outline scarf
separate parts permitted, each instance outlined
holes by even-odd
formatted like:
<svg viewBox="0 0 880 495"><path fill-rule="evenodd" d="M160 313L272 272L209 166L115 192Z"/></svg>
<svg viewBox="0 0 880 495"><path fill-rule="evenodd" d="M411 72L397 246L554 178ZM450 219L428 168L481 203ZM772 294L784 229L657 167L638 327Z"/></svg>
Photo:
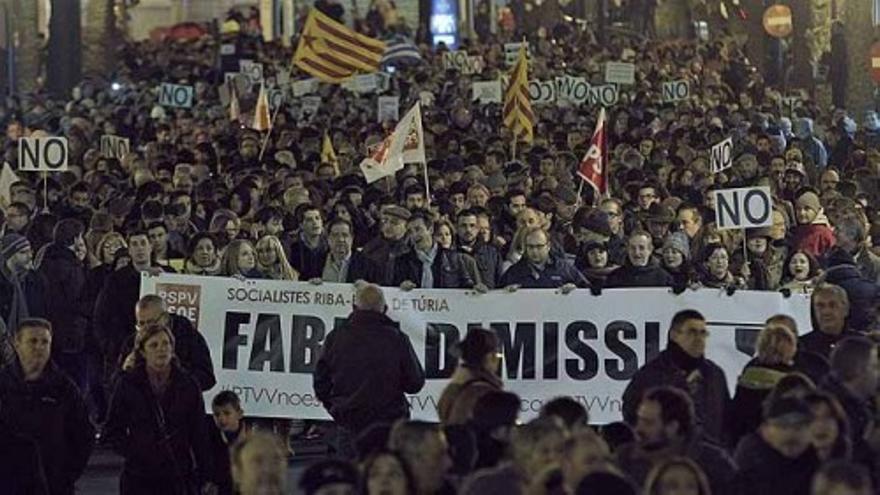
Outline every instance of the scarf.
<svg viewBox="0 0 880 495"><path fill-rule="evenodd" d="M416 256L422 264L421 288L434 288L433 271L432 269L435 258L438 252L438 247L436 243L434 243L429 251L425 252L417 249L415 249Z"/></svg>
<svg viewBox="0 0 880 495"><path fill-rule="evenodd" d="M671 359L676 366L689 374L701 366L705 358L701 357L695 358L686 353L676 342L669 340L667 347L667 351Z"/></svg>

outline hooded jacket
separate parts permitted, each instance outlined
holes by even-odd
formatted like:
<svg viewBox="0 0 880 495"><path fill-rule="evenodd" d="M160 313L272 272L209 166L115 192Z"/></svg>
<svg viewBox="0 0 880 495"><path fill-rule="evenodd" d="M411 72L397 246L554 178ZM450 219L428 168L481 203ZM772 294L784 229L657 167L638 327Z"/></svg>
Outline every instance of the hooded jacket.
<svg viewBox="0 0 880 495"><path fill-rule="evenodd" d="M828 154L827 150L822 142L814 136L814 124L812 119L806 118L802 118L797 121L796 126L796 135L799 140L797 146L802 152L806 158L810 160L815 167L821 170L827 166L828 158Z"/></svg>
<svg viewBox="0 0 880 495"><path fill-rule="evenodd" d="M851 255L842 249L837 248L831 252L827 262L828 267L825 272L824 277L827 282L841 287L846 291L849 301L849 308L848 325L856 331L865 331L869 329L873 319L872 310L880 304L880 287L874 282L863 277Z"/></svg>
<svg viewBox="0 0 880 495"><path fill-rule="evenodd" d="M86 281L86 268L72 250L64 246L54 243L47 246L39 271L44 278L51 281L45 288L47 316L53 326L53 352L78 353L85 349L85 339L89 311L81 302Z"/></svg>
<svg viewBox="0 0 880 495"><path fill-rule="evenodd" d="M329 333L326 338L313 377L313 385L316 395L337 423L346 428L358 432L377 422L389 422L409 416L409 407L404 394L415 394L421 390L425 382L425 373L408 338L394 321L381 313L356 309L342 325Z"/></svg>

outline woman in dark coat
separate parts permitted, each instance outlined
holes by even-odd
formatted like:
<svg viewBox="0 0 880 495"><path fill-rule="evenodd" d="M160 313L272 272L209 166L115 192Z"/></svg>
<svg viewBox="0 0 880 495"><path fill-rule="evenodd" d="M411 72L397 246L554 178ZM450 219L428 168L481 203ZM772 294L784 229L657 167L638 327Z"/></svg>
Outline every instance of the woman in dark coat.
<svg viewBox="0 0 880 495"><path fill-rule="evenodd" d="M480 328L471 328L460 345L460 363L440 397L438 405L438 415L443 426L463 424L472 419L474 407L480 397L490 392L501 390L502 382L496 373L500 362L500 343L494 331Z"/></svg>
<svg viewBox="0 0 880 495"><path fill-rule="evenodd" d="M174 337L168 327L151 324L136 334L134 349L127 359L113 393L104 432L105 439L125 460L120 480L120 494L125 495L191 495L211 484L205 474L211 472L209 447L204 419L205 408L199 386L177 363L174 353Z"/></svg>

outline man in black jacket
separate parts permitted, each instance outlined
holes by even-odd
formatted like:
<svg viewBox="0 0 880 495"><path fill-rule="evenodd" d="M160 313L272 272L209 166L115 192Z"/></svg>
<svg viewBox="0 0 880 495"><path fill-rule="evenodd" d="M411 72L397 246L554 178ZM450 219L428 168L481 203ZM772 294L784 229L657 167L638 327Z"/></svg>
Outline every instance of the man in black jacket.
<svg viewBox="0 0 880 495"><path fill-rule="evenodd" d="M329 250L324 258L320 263L321 269L321 275L310 280L313 284L319 284L323 282L346 283L352 283L360 280L375 283L383 278L381 271L375 264L361 252L353 250L354 232L352 224L348 220L337 218L327 224Z"/></svg>
<svg viewBox="0 0 880 495"><path fill-rule="evenodd" d="M616 453L618 465L635 481L642 487L651 468L674 457L688 457L702 468L710 483L713 494L719 495L732 494L736 467L732 459L721 447L705 441L696 426L696 415L693 403L688 395L683 391L673 387L657 387L646 392L638 407L636 426L637 441L621 446Z"/></svg>
<svg viewBox="0 0 880 495"><path fill-rule="evenodd" d="M671 287L673 283L673 277L652 258L653 246L651 235L643 231L637 231L632 234L627 241L627 260L625 264L612 272L607 278L606 286L610 288L619 287Z"/></svg>
<svg viewBox="0 0 880 495"><path fill-rule="evenodd" d="M530 227L524 233L525 256L510 267L501 278L501 285L512 291L521 288L555 288L566 294L579 287L584 288L591 286L589 281L573 266L565 260L551 254L551 242L548 233L540 227Z"/></svg>
<svg viewBox="0 0 880 495"><path fill-rule="evenodd" d="M502 256L495 247L480 240L477 209L467 209L459 213L456 222L456 230L458 237L458 247L460 251L474 258L483 284L489 289L497 288L502 275Z"/></svg>
<svg viewBox="0 0 880 495"><path fill-rule="evenodd" d="M43 255L39 270L44 279L52 282L45 285L45 301L48 320L53 324L53 361L74 381L81 391L86 391L87 379L85 344L85 334L89 312L80 305L80 298L86 279L86 269L84 263L87 254L87 250L83 235L86 227L77 219L65 219L56 224L53 234L53 243L48 245Z"/></svg>
<svg viewBox="0 0 880 495"><path fill-rule="evenodd" d="M407 336L399 329L397 324L385 315L387 307L381 288L369 283L358 287L355 295L354 310L344 324L327 335L313 377L313 384L316 395L339 426L339 454L350 457L354 454L353 439L372 424L392 421L409 416L409 408L405 395L418 393L426 383L424 371Z"/></svg>
<svg viewBox="0 0 880 495"><path fill-rule="evenodd" d="M880 365L878 361L877 344L864 337L851 337L843 340L836 346L831 356L831 371L821 384L822 388L834 396L841 405L848 419L850 440L856 456L869 452L865 439L873 424L875 413L874 399L877 393L880 382Z"/></svg>
<svg viewBox="0 0 880 495"><path fill-rule="evenodd" d="M846 338L861 335L847 327L847 316L849 312L850 304L848 296L845 290L837 285L827 284L821 284L814 291L811 296L813 327L812 331L800 337L798 347L829 359L832 351L838 342Z"/></svg>
<svg viewBox="0 0 880 495"><path fill-rule="evenodd" d="M405 290L416 288L460 288L477 289L485 292L485 286L482 285L475 261L468 255L443 248L434 239L434 228L426 212L420 211L413 212L407 223L411 245L409 252L395 259L392 284L398 285Z"/></svg>
<svg viewBox="0 0 880 495"><path fill-rule="evenodd" d="M624 420L631 425L636 425L638 407L646 391L657 386L671 386L685 391L693 400L697 414L697 422L708 440L724 445L724 417L730 401L730 396L726 379L723 370L713 362L705 357L706 341L709 335L703 315L694 310L684 310L676 313L671 322L667 348L655 358L644 365L633 376L624 393L622 409Z"/></svg>
<svg viewBox="0 0 880 495"><path fill-rule="evenodd" d="M384 271L382 280L375 281L380 285L389 285L393 276L393 263L396 258L406 253L408 249L407 238L407 221L412 214L407 209L394 205L383 206L380 212L380 235L367 242L361 253Z"/></svg>
<svg viewBox="0 0 880 495"><path fill-rule="evenodd" d="M181 365L197 383L203 392L212 388L216 383L210 351L203 336L186 317L168 312L164 301L157 295L149 294L142 297L135 306L135 313L136 325L138 329L154 324L162 325L171 329L175 342L174 352ZM134 344L134 334L124 346L122 355L123 359L127 357Z"/></svg>
<svg viewBox="0 0 880 495"><path fill-rule="evenodd" d="M37 442L50 495L73 494L76 480L82 475L93 447L95 430L90 421L83 397L72 381L51 362L52 324L44 319L25 319L18 325L14 342L17 358L15 362L0 373L0 401L3 405L0 415L0 421L16 432Z"/></svg>
<svg viewBox="0 0 880 495"><path fill-rule="evenodd" d="M134 231L128 235L128 246L132 264L123 267L109 275L96 301L93 322L109 372L126 356L122 352L122 345L132 338L136 330L135 314L132 310L139 299L142 273L159 274L164 269L153 264L151 257L151 245L146 231Z"/></svg>
<svg viewBox="0 0 880 495"><path fill-rule="evenodd" d="M745 437L738 445L734 458L740 470L737 476L738 493L758 495L800 495L809 493L810 480L819 466L819 462L811 443L810 424L812 420L811 410L805 402L796 398L782 398L765 405L763 422L757 431Z"/></svg>

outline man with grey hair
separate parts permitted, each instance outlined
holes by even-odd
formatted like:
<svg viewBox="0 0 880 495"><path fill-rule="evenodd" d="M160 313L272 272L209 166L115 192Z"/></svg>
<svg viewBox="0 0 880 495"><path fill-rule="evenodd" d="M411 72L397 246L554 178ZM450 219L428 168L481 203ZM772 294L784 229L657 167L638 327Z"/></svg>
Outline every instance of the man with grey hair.
<svg viewBox="0 0 880 495"><path fill-rule="evenodd" d="M837 285L822 283L811 294L813 330L799 338L799 348L822 356L828 360L836 344L846 338L860 335L849 328L847 320L850 309L850 304L848 296L845 290Z"/></svg>
<svg viewBox="0 0 880 495"><path fill-rule="evenodd" d="M346 321L327 335L313 377L313 387L317 397L335 420L338 427L337 454L350 459L355 455L353 441L359 433L375 423L390 423L398 419L409 417L409 407L405 394L417 394L425 384L425 373L407 336L399 328L399 324L386 317L387 305L381 288L373 284L364 283L355 286L354 308Z"/></svg>

